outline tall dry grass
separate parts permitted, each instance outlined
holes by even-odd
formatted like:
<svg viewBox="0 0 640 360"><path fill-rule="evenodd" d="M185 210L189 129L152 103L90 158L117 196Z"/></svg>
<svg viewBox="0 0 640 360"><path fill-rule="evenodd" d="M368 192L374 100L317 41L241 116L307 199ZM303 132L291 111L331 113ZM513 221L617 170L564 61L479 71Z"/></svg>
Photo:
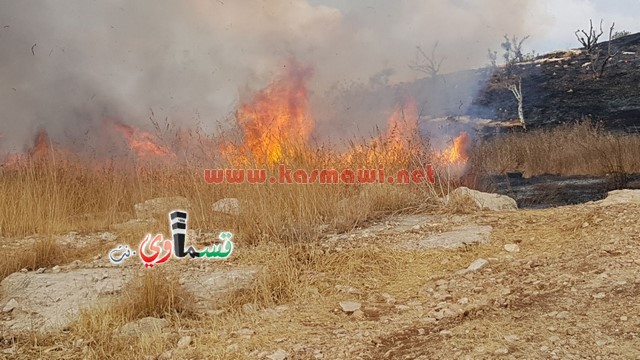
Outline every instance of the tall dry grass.
<svg viewBox="0 0 640 360"><path fill-rule="evenodd" d="M528 176L547 174L566 175L600 175L611 174L623 181L625 174L640 173L640 134L616 133L604 130L601 124L586 120L547 129L534 130L523 133L512 133L478 142L472 149L471 166L477 171L493 174L503 174L514 171L519 171Z"/></svg>
<svg viewBox="0 0 640 360"><path fill-rule="evenodd" d="M191 201L191 227L205 229L225 228L236 231L238 240L250 244L266 240L288 242L309 241L317 238L321 225L349 228L385 212L417 207L435 196L438 191L432 184L406 185L372 184L232 184L226 183L211 185L204 181L204 169L213 167L222 168L237 168L238 164L219 162L185 161L157 162L134 161L115 165L97 166L101 160L68 156L63 160L52 155L35 161L25 161L13 166L0 168L0 200L5 206L0 207L0 237L14 237L35 234L51 235L73 231L95 231L104 229L134 216L134 205L152 198L182 196ZM314 169L369 169L383 163L387 173L392 174L399 168L411 169L420 166L409 153L402 162L397 152L391 159L384 148L368 149L361 159L346 159L321 148L313 149L291 149L288 153L298 154L286 159L288 168L310 171ZM236 218L213 213L211 207L214 202L225 197L238 198L242 204L242 214ZM261 168L257 163L242 165L247 168Z"/></svg>

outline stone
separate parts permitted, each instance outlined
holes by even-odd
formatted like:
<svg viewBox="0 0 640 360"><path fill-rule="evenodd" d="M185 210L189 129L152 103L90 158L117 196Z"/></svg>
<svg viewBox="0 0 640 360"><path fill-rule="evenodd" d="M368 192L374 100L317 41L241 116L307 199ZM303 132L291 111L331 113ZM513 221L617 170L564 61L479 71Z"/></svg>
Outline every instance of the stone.
<svg viewBox="0 0 640 360"><path fill-rule="evenodd" d="M4 313L8 313L12 311L19 306L18 302L14 299L13 298L9 300L3 308L2 310Z"/></svg>
<svg viewBox="0 0 640 360"><path fill-rule="evenodd" d="M168 197L151 199L141 203L135 204L134 207L136 218L140 220L150 220L157 217L168 218L169 213L174 210L183 210L188 211L191 206L189 200L184 197L177 196L175 197Z"/></svg>
<svg viewBox="0 0 640 360"><path fill-rule="evenodd" d="M466 270L468 272L475 272L481 269L488 264L488 261L480 258L474 261L470 264Z"/></svg>
<svg viewBox="0 0 640 360"><path fill-rule="evenodd" d="M449 231L429 236L415 243L408 243L403 247L407 248L430 249L458 249L470 244L484 244L489 242L491 233L493 228L490 226L470 224L457 227Z"/></svg>
<svg viewBox="0 0 640 360"><path fill-rule="evenodd" d="M241 211L240 202L237 198L224 198L219 200L213 204L213 211L235 216L239 215Z"/></svg>
<svg viewBox="0 0 640 360"><path fill-rule="evenodd" d="M515 200L507 196L503 195L482 192L464 187L459 187L450 193L446 198L447 203L461 201L467 201L471 200L479 209L484 210L500 211L505 210L515 210L518 208Z"/></svg>
<svg viewBox="0 0 640 360"><path fill-rule="evenodd" d="M508 349L506 348L498 348L500 349L496 349L494 352L495 355L505 355L509 353Z"/></svg>
<svg viewBox="0 0 640 360"><path fill-rule="evenodd" d="M595 299L602 299L606 297L606 294L603 292L598 293L591 296Z"/></svg>
<svg viewBox="0 0 640 360"><path fill-rule="evenodd" d="M191 336L184 336L178 341L177 346L180 349L188 347L191 344L192 340Z"/></svg>
<svg viewBox="0 0 640 360"><path fill-rule="evenodd" d="M289 354L285 351L282 349L278 349L273 353L269 355L265 356L270 360L284 360L288 358Z"/></svg>
<svg viewBox="0 0 640 360"><path fill-rule="evenodd" d="M339 303L340 306L342 310L343 311L347 313L352 313L360 309L361 308L361 304L357 302L345 301Z"/></svg>
<svg viewBox="0 0 640 360"><path fill-rule="evenodd" d="M131 277L129 272L116 268L111 269L79 269L56 273L50 272L39 274L32 272L11 274L0 282L0 305L13 299L19 303L22 311L18 314L13 314L13 323L6 326L14 331L25 331L36 330L44 332L49 331L58 331L68 326L80 313L81 309L95 305L102 294L120 291ZM0 319L0 328L3 323ZM105 272L110 275L105 277Z"/></svg>
<svg viewBox="0 0 640 360"><path fill-rule="evenodd" d="M610 191L605 199L591 203L598 206L606 206L620 204L624 204L633 203L637 204L640 203L640 190L632 190L627 189L623 190L618 190Z"/></svg>
<svg viewBox="0 0 640 360"><path fill-rule="evenodd" d="M516 244L505 244L504 247L505 251L512 253L517 252L520 250L518 245Z"/></svg>
<svg viewBox="0 0 640 360"><path fill-rule="evenodd" d="M396 301L394 297L391 295L387 293L384 293L381 295L387 304L395 304Z"/></svg>
<svg viewBox="0 0 640 360"><path fill-rule="evenodd" d="M132 336L136 336L140 334L146 333L161 332L169 325L167 320L158 318L150 317L146 317L139 320L130 322L122 326L119 331L121 335Z"/></svg>
<svg viewBox="0 0 640 360"><path fill-rule="evenodd" d="M555 316L556 318L561 319L565 319L569 317L570 315L571 314L567 311L559 311Z"/></svg>

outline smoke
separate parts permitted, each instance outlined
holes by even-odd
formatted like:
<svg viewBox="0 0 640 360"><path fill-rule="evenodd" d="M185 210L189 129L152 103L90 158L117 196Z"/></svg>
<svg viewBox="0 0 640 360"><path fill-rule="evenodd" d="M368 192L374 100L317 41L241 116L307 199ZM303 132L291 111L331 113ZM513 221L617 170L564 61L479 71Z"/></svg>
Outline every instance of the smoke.
<svg viewBox="0 0 640 360"><path fill-rule="evenodd" d="M218 121L225 121L237 106L240 96L262 88L281 71L291 57L314 68L314 75L309 84L315 111L320 132L331 133L339 124L341 106L335 106L336 96L351 100L350 89L366 98L353 99L351 115L363 116L372 105L385 106L396 99L379 100L395 90L384 90L388 85L411 81L425 76L408 68L418 45L429 50L437 40L439 55L446 57L441 72L449 72L485 65L487 48L497 48L504 33L535 36L542 27L527 20L535 15L534 1L472 0L416 0L344 2L333 0L210 0L173 1L169 0L126 1L45 0L41 1L0 1L0 134L0 150L20 150L40 128L47 129L53 141L61 142L84 136L100 137L104 119L114 119L137 126L148 126L151 108L155 116L185 127L199 122L212 130ZM374 122L366 118L344 119L367 131Z"/></svg>

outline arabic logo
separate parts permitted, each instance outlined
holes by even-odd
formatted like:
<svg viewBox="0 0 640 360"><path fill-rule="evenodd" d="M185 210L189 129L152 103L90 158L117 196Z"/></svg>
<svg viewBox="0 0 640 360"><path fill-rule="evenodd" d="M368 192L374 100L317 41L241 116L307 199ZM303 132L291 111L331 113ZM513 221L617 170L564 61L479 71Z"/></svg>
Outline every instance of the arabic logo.
<svg viewBox="0 0 640 360"><path fill-rule="evenodd" d="M233 235L229 232L223 232L219 234L218 238L222 243L212 245L201 251L196 250L192 245L185 250L188 225L188 216L187 212L182 210L176 210L169 213L169 220L172 239L164 239L162 234L158 234L153 237L149 233L140 244L137 252L146 268L152 268L154 265L163 263L169 260L172 254L178 259L182 259L188 255L192 258L212 258L227 259L233 251L234 245L232 241ZM128 245L120 245L109 253L110 261L116 265L132 255L136 256L136 251L131 252ZM120 254L119 258L116 254Z"/></svg>
<svg viewBox="0 0 640 360"><path fill-rule="evenodd" d="M111 262L115 264L117 264L124 260L126 258L132 255L136 256L136 252L131 252L128 245L124 245L124 249L127 251L123 251L123 245L119 245L118 247L110 251L109 256ZM116 257L115 258L114 253L121 253L121 257Z"/></svg>

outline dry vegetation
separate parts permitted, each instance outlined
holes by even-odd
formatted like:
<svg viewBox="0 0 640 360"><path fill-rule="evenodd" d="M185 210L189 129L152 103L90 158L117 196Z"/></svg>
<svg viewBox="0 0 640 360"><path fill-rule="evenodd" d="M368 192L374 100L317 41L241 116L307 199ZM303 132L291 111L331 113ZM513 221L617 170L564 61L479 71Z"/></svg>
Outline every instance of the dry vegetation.
<svg viewBox="0 0 640 360"><path fill-rule="evenodd" d="M583 175L628 174L640 172L640 134L613 133L604 130L601 125L587 120L564 125L550 129L536 130L523 133L514 133L477 143L472 152L472 167L477 170L492 174L502 174L512 171L520 171L526 176L533 176L545 174L570 175Z"/></svg>
<svg viewBox="0 0 640 360"><path fill-rule="evenodd" d="M154 338L123 339L114 335L113 330L128 321L148 316L166 317L175 325L187 329L204 326L211 330L200 341L210 347L205 354L211 358L235 358L225 352L225 344L217 344L216 333L235 331L246 323L259 322L241 310L246 303L266 308L282 304L299 304L314 301L318 308L330 308L338 298L334 285L340 283L362 288L375 287L409 298L408 290L420 286L420 278L408 278L402 274L418 270L423 274L459 269L479 254L464 254L449 260L437 253L413 254L370 247L335 253L320 248L317 242L327 231L344 232L386 214L397 212L422 212L435 209L436 198L446 193L451 185L451 179L439 178L436 185L271 185L231 184L207 185L203 179L201 165L166 166L141 163L126 169L109 169L97 171L71 159L61 162L49 159L43 162L27 163L0 173L0 227L0 234L7 239L35 234L44 238L17 256L13 249L0 250L0 279L23 268L32 270L69 262L83 256L81 251L65 252L51 239L51 235L74 231L98 231L132 217L133 205L148 199L166 196L183 196L191 200L191 227L198 229L223 229L233 231L237 242L242 250L231 264L265 265L250 289L231 293L221 307L227 311L224 316L201 319L190 312L188 297L170 273L155 270L146 272L115 300L84 313L68 334L36 335L12 339L32 357L69 358L70 354L55 352L59 345L82 338L89 346L89 352L81 354L79 349L71 356L101 358L125 356L130 353L162 353L169 345ZM640 138L636 135L615 135L607 133L587 122L571 126L509 135L475 144L471 155L472 169L490 174L518 170L530 175L553 173L565 175L627 173L640 171ZM224 197L238 197L244 210L239 217L212 215L211 204ZM311 159L301 157L290 168L316 168L326 165L327 155ZM352 167L370 166L370 155L347 164ZM314 314L307 317L317 324L330 320L328 314ZM286 333L295 336L296 324L290 324ZM451 211L467 213L464 204ZM421 166L406 159L405 167ZM262 340L264 346L273 340L267 337ZM260 346L259 340L254 340L253 347Z"/></svg>

